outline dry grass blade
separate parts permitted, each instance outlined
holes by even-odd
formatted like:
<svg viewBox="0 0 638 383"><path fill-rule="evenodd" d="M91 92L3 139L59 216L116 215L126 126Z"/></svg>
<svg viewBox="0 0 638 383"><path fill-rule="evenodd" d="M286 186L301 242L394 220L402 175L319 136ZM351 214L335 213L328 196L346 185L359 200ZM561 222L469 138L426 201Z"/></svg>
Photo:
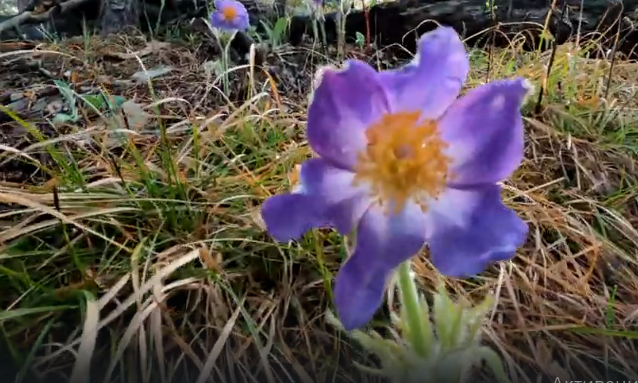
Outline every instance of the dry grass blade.
<svg viewBox="0 0 638 383"><path fill-rule="evenodd" d="M116 309L100 321L96 327L97 331L112 322L125 312L131 306L137 302L140 297L152 290L154 286L161 284L161 281L181 267L195 260L199 257L199 250L193 250L188 253L180 257L170 264L161 269L140 287L137 293L130 296L118 305ZM143 303L144 311L136 314L137 327L149 316L153 309L157 308L158 303L153 301L153 298L149 298ZM45 358L41 358L40 363L44 363L59 356L78 344L81 340L76 340L52 353ZM136 327L129 326L126 332L130 338L135 334ZM121 280L115 287L119 289L123 283L121 283L129 278ZM171 249L165 253L172 253L177 249ZM109 369L110 372L114 367L113 363ZM107 302L100 301L101 304L106 304ZM114 363L118 363L116 358Z"/></svg>
<svg viewBox="0 0 638 383"><path fill-rule="evenodd" d="M223 328L218 338L206 359L205 363L196 381L198 383L203 383L207 380L212 378L213 369L218 358L222 352L226 342L232 331L241 312L244 300L242 299L231 317Z"/></svg>
<svg viewBox="0 0 638 383"><path fill-rule="evenodd" d="M97 326L99 319L99 306L97 301L87 296L85 316L86 316L80 339L80 343L77 354L78 356L74 364L70 380L71 383L80 383L87 382L87 379L90 375L91 360L95 349L97 338Z"/></svg>

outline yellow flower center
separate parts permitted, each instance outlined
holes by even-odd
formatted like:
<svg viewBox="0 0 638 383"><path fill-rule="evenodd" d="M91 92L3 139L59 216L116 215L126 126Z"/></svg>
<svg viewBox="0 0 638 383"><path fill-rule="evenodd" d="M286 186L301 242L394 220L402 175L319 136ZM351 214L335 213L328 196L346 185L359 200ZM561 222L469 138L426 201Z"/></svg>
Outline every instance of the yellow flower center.
<svg viewBox="0 0 638 383"><path fill-rule="evenodd" d="M225 6L221 11L222 14L225 20L231 21L235 19L237 16L237 12L235 8L231 6Z"/></svg>
<svg viewBox="0 0 638 383"><path fill-rule="evenodd" d="M451 160L444 152L448 145L440 136L436 122L432 120L420 121L420 112L405 112L385 115L366 130L368 145L366 149L359 153L358 160L355 166L355 186L363 182L369 183L376 203L384 205L391 201L395 204L395 213L401 211L410 199L419 205L424 212L427 208L427 201L438 196L445 189L449 176L449 167Z"/></svg>

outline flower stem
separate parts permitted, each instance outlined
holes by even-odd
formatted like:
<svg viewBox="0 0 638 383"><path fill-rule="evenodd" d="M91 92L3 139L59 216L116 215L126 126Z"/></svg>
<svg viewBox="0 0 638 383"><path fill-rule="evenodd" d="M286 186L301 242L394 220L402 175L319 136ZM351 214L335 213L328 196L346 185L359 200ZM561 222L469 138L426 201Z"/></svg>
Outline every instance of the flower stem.
<svg viewBox="0 0 638 383"><path fill-rule="evenodd" d="M229 94L229 80L228 76L229 60L229 48L234 35L235 34L231 35L229 40L225 44L223 40L226 36L216 28L213 28L212 31L217 41L218 45L220 49L222 69L223 70L222 77L222 84L225 96Z"/></svg>
<svg viewBox="0 0 638 383"><path fill-rule="evenodd" d="M319 25L319 30L321 34L321 39L323 46L324 51L327 50L327 39L325 29L325 18L322 10L321 17L321 21Z"/></svg>
<svg viewBox="0 0 638 383"><path fill-rule="evenodd" d="M342 59L345 54L345 37L343 24L344 22L344 15L342 11L337 11L335 18L336 23L337 35L337 53L338 59Z"/></svg>
<svg viewBox="0 0 638 383"><path fill-rule="evenodd" d="M228 71L230 66L230 47L233 39L238 31L236 31L231 34L223 48L222 54L223 66L223 87L224 93L228 98L229 94L229 75Z"/></svg>
<svg viewBox="0 0 638 383"><path fill-rule="evenodd" d="M321 40L319 40L318 25L319 22L317 18L314 18L312 22L312 26L314 41L312 42L317 43Z"/></svg>
<svg viewBox="0 0 638 383"><path fill-rule="evenodd" d="M428 352L428 348L426 330L424 323L425 318L423 316L422 308L420 303L419 296L415 282L411 275L411 260L401 263L398 269L398 286L400 293L402 315L408 331L410 342L416 353L423 358L427 357Z"/></svg>

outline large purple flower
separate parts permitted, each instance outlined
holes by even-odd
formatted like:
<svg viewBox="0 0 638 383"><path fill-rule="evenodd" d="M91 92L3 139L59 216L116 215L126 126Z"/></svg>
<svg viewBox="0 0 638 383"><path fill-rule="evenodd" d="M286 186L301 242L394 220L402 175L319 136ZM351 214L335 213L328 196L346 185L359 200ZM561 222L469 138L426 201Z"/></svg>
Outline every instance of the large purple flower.
<svg viewBox="0 0 638 383"><path fill-rule="evenodd" d="M241 2L234 0L215 0L215 6L216 10L212 12L210 16L211 26L227 31L233 31L237 30L244 31L248 29L250 25L249 22L249 16L247 10Z"/></svg>
<svg viewBox="0 0 638 383"><path fill-rule="evenodd" d="M528 227L516 214L503 205L498 182L510 176L523 159L523 127L520 109L528 89L523 79L496 81L479 87L458 98L469 69L469 63L463 43L452 28L440 27L420 38L418 53L412 63L398 70L378 72L363 62L353 60L342 70L327 69L322 72L308 112L307 134L310 146L321 157L308 160L302 165L299 190L269 198L264 204L262 212L268 230L277 241L286 241L300 237L308 229L329 224L345 235L357 229L356 249L339 271L335 285L335 304L342 323L347 330L365 325L381 304L387 278L396 267L416 254L427 241L433 263L442 274L457 277L470 276L481 272L492 262L510 259L526 239Z"/></svg>

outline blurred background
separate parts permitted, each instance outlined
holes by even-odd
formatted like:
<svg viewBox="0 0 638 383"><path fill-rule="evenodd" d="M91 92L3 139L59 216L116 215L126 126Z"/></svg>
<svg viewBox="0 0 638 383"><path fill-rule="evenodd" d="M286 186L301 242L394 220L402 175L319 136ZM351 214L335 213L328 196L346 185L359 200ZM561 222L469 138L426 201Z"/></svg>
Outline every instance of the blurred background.
<svg viewBox="0 0 638 383"><path fill-rule="evenodd" d="M0 0L0 15L12 15L18 12L17 1L18 0Z"/></svg>

